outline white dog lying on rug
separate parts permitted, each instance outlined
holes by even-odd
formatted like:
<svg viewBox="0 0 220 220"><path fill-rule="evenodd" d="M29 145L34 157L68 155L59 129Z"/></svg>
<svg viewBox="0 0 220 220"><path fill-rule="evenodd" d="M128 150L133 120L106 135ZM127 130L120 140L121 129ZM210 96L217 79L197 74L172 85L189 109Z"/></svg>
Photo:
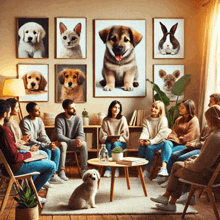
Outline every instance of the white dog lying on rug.
<svg viewBox="0 0 220 220"><path fill-rule="evenodd" d="M83 183L76 188L73 192L69 200L69 208L76 210L77 209L82 209L95 208L95 198L97 191L98 183L98 179L100 179L100 176L98 171L94 169L92 169L85 172L82 178L83 182Z"/></svg>

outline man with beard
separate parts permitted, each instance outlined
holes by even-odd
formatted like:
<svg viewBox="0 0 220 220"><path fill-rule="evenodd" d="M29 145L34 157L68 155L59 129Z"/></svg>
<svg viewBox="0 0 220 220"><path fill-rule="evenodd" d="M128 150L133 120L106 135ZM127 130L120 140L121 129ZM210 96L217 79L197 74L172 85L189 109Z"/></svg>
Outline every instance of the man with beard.
<svg viewBox="0 0 220 220"><path fill-rule="evenodd" d="M24 117L24 118L21 122L21 128L23 135L32 135L29 141L31 145L32 144L38 145L40 150L44 150L48 155L48 159L54 161L56 165L56 171L57 173L60 159L60 151L58 147L57 146L56 142L52 142L49 138L46 133L45 128L43 121L40 117L40 107L34 102L30 102L26 105L26 109L29 114L28 116ZM49 183L59 184L62 184L63 182L56 173L51 177ZM50 188L50 185L46 186Z"/></svg>
<svg viewBox="0 0 220 220"><path fill-rule="evenodd" d="M10 129L2 125L6 122L8 122L11 110L10 104L7 101L0 99L0 149L1 149L15 176L33 172L37 171L40 172L40 175L35 175L33 178L34 183L37 191L39 191L51 177L54 174L56 166L54 162L46 159L33 161L28 163L24 163L24 160L30 158L34 156L34 152L28 152L20 153L15 145L14 137ZM2 169L2 174L7 175L7 172L4 166L0 169ZM41 203L45 203L47 199L39 197Z"/></svg>
<svg viewBox="0 0 220 220"><path fill-rule="evenodd" d="M72 151L76 151L76 150L80 152L80 156L81 176L87 169L87 162L88 156L87 145L85 141L84 142L85 136L83 128L83 123L81 117L76 114L76 106L73 100L69 99L67 99L63 101L62 106L64 110L65 111L61 113L56 116L55 121L55 130L56 138L60 143L61 144L60 148L61 154L59 170L59 174L60 178L66 181L68 180L68 177L66 177L64 169L65 169L66 153L67 149Z"/></svg>

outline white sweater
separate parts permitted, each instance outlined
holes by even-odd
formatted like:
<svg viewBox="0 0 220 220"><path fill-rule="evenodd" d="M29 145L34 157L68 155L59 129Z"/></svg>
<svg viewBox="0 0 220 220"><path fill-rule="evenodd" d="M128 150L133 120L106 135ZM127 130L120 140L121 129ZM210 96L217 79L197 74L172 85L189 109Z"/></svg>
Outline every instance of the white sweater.
<svg viewBox="0 0 220 220"><path fill-rule="evenodd" d="M143 120L143 129L139 139L148 140L149 140L152 145L155 144L157 144L163 142L167 137L171 131L172 130L168 128L168 122L166 117L165 116L156 118L154 118L149 115Z"/></svg>

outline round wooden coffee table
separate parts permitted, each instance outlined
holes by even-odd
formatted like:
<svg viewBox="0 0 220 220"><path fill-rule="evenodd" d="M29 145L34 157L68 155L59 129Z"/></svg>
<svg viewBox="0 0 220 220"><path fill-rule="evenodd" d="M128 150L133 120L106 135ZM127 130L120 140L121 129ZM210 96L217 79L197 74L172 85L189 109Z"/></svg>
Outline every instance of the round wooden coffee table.
<svg viewBox="0 0 220 220"><path fill-rule="evenodd" d="M100 174L100 176L102 175L103 167L111 167L111 182L110 201L112 202L114 198L114 194L115 176L115 172L116 168L121 167L123 167L125 172L126 182L127 180L127 186L129 190L130 188L130 184L128 168L131 167L137 167L137 168L139 175L140 180L142 185L145 196L147 196L147 189L145 183L143 174L142 170L142 166L148 164L148 161L144 159L140 158L132 157L125 157L122 159L127 160L125 159L132 160L136 160L136 159L141 162L139 163L134 163L130 165L118 164L117 165L116 161L112 161L112 158L109 158L109 161L106 163L101 163L99 162L99 158L95 158L91 159L88 160L88 164L96 166L98 166L98 170ZM99 179L98 186L99 187L100 180Z"/></svg>

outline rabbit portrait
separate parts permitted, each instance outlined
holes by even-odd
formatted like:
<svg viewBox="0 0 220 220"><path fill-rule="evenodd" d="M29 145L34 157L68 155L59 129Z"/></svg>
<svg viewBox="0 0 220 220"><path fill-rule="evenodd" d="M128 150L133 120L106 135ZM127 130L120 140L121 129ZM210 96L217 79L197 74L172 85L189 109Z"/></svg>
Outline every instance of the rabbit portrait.
<svg viewBox="0 0 220 220"><path fill-rule="evenodd" d="M162 38L159 42L158 47L159 50L162 55L168 55L166 54L173 55L177 55L180 49L180 44L178 40L176 39L174 35L176 31L178 24L179 23L174 24L171 28L169 32L168 31L165 25L161 22L159 22L163 33L163 37Z"/></svg>

